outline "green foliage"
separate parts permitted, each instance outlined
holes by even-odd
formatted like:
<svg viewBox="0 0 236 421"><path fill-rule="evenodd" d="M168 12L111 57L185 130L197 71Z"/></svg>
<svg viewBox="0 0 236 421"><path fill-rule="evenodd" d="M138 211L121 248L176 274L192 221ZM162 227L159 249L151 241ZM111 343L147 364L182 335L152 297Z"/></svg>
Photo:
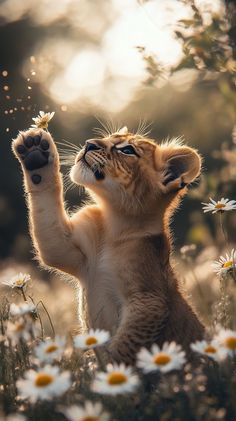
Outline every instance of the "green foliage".
<svg viewBox="0 0 236 421"><path fill-rule="evenodd" d="M233 35L236 24L236 10L232 2L226 9L226 13L222 15L213 14L208 22L204 21L202 13L196 5L194 0L187 1L183 0L181 1L191 6L192 12L192 19L180 19L175 30L175 36L182 45L183 57L179 63L169 69L169 75L172 75L181 70L186 69L192 69L198 71L198 76L197 81L211 80L216 82L220 91L227 101L235 106L236 102L235 84L236 82L236 55L235 40ZM148 85L152 85L161 77L165 76L166 71L158 61L155 56L147 52L145 46L139 46L137 50L141 53L146 65L146 69L149 76L145 82Z"/></svg>

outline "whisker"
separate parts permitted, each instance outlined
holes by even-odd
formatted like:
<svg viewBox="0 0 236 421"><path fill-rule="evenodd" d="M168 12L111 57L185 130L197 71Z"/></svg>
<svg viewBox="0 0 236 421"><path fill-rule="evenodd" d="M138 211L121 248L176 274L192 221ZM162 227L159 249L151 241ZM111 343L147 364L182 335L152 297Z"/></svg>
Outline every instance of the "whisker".
<svg viewBox="0 0 236 421"><path fill-rule="evenodd" d="M110 133L108 128L106 124L97 116L95 116L95 117L101 125L102 126L101 131L102 136L104 133L104 137L110 136L111 133Z"/></svg>
<svg viewBox="0 0 236 421"><path fill-rule="evenodd" d="M72 181L70 177L70 171L66 171L68 172L64 175L63 181L64 189L64 193L65 195L70 191L76 187L76 186Z"/></svg>
<svg viewBox="0 0 236 421"><path fill-rule="evenodd" d="M135 134L144 137L149 135L151 131L151 127L153 123L152 122L148 123L145 119L141 120L141 118L138 127L138 128Z"/></svg>
<svg viewBox="0 0 236 421"><path fill-rule="evenodd" d="M94 127L93 132L99 136L100 136L100 139L102 139L107 136L107 134L104 129L100 128L95 128Z"/></svg>
<svg viewBox="0 0 236 421"><path fill-rule="evenodd" d="M63 166L67 166L72 167L74 165L75 161L74 159L68 159L60 158L60 165Z"/></svg>
<svg viewBox="0 0 236 421"><path fill-rule="evenodd" d="M72 149L58 148L58 151L62 153L62 152L66 154L70 154L69 153L73 154L77 154L82 150L80 149L76 149L74 148Z"/></svg>
<svg viewBox="0 0 236 421"><path fill-rule="evenodd" d="M62 158L61 157L60 162L62 165L73 165L75 162L75 160L64 159Z"/></svg>
<svg viewBox="0 0 236 421"><path fill-rule="evenodd" d="M110 119L109 126L111 130L111 133L115 133L119 131L122 128L122 124L119 122L115 123L112 119Z"/></svg>
<svg viewBox="0 0 236 421"><path fill-rule="evenodd" d="M64 139L62 139L64 143L70 146L74 147L78 147L77 144L75 144Z"/></svg>
<svg viewBox="0 0 236 421"><path fill-rule="evenodd" d="M59 155L60 159L67 160L69 160L74 161L76 156L78 155L78 152L76 151L69 151L59 150Z"/></svg>
<svg viewBox="0 0 236 421"><path fill-rule="evenodd" d="M110 119L111 120L107 119L106 121L106 125L108 130L110 134L114 133L116 131L114 126L114 122Z"/></svg>
<svg viewBox="0 0 236 421"><path fill-rule="evenodd" d="M67 143L57 141L56 144L63 146L67 148L70 148L75 150L78 151L81 149L78 145Z"/></svg>
<svg viewBox="0 0 236 421"><path fill-rule="evenodd" d="M100 134L101 133L103 137L111 136L111 135L119 130L120 125L115 124L113 120L110 118L108 118L104 121L100 118L98 116L94 117L98 120L102 127L100 130Z"/></svg>
<svg viewBox="0 0 236 421"><path fill-rule="evenodd" d="M76 151L70 151L60 150L58 151L60 156L63 157L68 157L72 156L74 157L78 155L78 152Z"/></svg>
<svg viewBox="0 0 236 421"><path fill-rule="evenodd" d="M69 161L74 162L76 156L74 156L68 155L70 156L65 156L59 155L59 156L61 160L71 162Z"/></svg>
<svg viewBox="0 0 236 421"><path fill-rule="evenodd" d="M71 157L67 156L69 157L64 157L59 155L61 161L68 162L74 162L75 161L75 157Z"/></svg>
<svg viewBox="0 0 236 421"><path fill-rule="evenodd" d="M59 154L60 158L64 159L68 159L72 158L70 159L76 159L74 158L78 155L77 153L73 153L65 154L61 152L59 152Z"/></svg>
<svg viewBox="0 0 236 421"><path fill-rule="evenodd" d="M70 169L73 165L73 162L70 162L60 161L60 165L66 167L70 167Z"/></svg>

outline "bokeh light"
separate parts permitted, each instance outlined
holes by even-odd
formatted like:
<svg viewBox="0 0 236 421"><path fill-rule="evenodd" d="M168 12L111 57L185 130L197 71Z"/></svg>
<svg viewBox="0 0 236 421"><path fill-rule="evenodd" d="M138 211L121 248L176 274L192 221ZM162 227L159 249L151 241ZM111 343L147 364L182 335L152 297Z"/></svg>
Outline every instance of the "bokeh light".
<svg viewBox="0 0 236 421"><path fill-rule="evenodd" d="M26 17L35 25L45 27L54 26L54 31L49 32L49 36L43 37L36 43L33 54L25 60L23 67L23 75L34 75L34 81L39 83L43 92L58 104L64 103L72 105L76 108L79 104L81 110L101 109L105 111L116 112L122 111L135 97L145 76L145 66L141 56L135 47L143 46L156 57L158 62L168 70L170 66L178 63L183 55L180 41L175 36L174 32L178 19L192 19L193 11L188 3L174 0L131 1L127 2L118 0L90 2L74 0L49 1L43 0L39 3L34 0L26 0L22 2L15 0L4 0L0 6L0 17L8 22L22 19ZM197 0L198 5L204 12L204 18L208 22L213 13L222 13L223 3L219 0ZM183 85L181 77L177 85ZM168 80L162 80L161 85L165 84Z"/></svg>

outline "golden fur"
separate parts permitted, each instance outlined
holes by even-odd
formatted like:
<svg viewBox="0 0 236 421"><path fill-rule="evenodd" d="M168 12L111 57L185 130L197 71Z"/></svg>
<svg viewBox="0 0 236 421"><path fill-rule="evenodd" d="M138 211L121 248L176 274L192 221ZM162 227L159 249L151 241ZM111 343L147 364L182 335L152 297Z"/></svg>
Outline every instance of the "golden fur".
<svg viewBox="0 0 236 421"><path fill-rule="evenodd" d="M112 358L118 361L134 362L137 351L143 346L149 347L154 342L161 344L165 341L175 341L188 348L190 342L203 337L204 328L183 296L170 264L169 218L181 198L186 192L186 186L200 174L201 158L195 150L176 141L167 142L159 145L149 139L130 133L125 129L106 137L89 140L77 156L71 171L71 178L74 183L85 186L95 201L96 205L86 205L72 216L68 217L63 204L63 191L58 152L51 135L47 132L37 129L21 132L13 142L13 150L23 166L25 189L28 194L29 213L32 238L40 261L44 264L70 274L79 279L85 291L87 300L89 323L91 327L109 330L113 336L108 348ZM33 139L38 135L49 143L48 163L37 169L37 159L41 162L42 153L41 146L32 146L30 140L27 151L19 153L19 146L27 143L26 139ZM42 178L37 184L31 180L34 174ZM33 161L32 168L26 169L26 159ZM23 154L35 151L27 156Z"/></svg>

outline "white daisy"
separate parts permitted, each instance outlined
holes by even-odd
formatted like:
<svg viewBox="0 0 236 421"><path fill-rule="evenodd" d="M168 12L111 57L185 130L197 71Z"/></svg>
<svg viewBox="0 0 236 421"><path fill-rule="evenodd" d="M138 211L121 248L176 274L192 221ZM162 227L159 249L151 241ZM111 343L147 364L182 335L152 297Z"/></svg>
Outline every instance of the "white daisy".
<svg viewBox="0 0 236 421"><path fill-rule="evenodd" d="M55 112L50 112L46 113L42 111L40 111L38 116L31 119L36 123L31 125L31 127L35 128L46 129L48 128L48 124L51 119L52 119L55 114Z"/></svg>
<svg viewBox="0 0 236 421"><path fill-rule="evenodd" d="M32 330L32 325L27 319L27 321L21 317L21 318L18 319L13 323L10 321L7 322L6 336L12 341L13 345L17 344L18 343L20 339L29 340L31 336L30 333L31 328Z"/></svg>
<svg viewBox="0 0 236 421"><path fill-rule="evenodd" d="M212 265L214 272L216 272L218 276L226 277L225 276L230 272L234 272L232 271L236 270L236 250L232 249L230 254L226 253L226 257L222 256L221 255L218 261L214 261Z"/></svg>
<svg viewBox="0 0 236 421"><path fill-rule="evenodd" d="M117 365L119 364L107 364L107 372L97 372L95 379L92 384L92 391L103 394L117 395L117 394L133 392L136 390L140 383L139 379L137 375L133 373L133 369L131 367L127 367L123 364Z"/></svg>
<svg viewBox="0 0 236 421"><path fill-rule="evenodd" d="M7 285L12 288L22 288L28 284L31 279L30 275L29 274L25 274L20 272L20 273L16 275L8 280L3 281L1 282L5 285Z"/></svg>
<svg viewBox="0 0 236 421"><path fill-rule="evenodd" d="M68 390L71 384L70 373L67 371L60 373L59 368L55 366L50 366L48 365L43 368L37 371L31 369L25 373L25 379L19 379L16 384L20 398L24 399L28 399L32 402L36 402L38 399L43 400L51 400L53 397L62 395L64 393Z"/></svg>
<svg viewBox="0 0 236 421"><path fill-rule="evenodd" d="M26 315L24 314L35 313L36 311L36 306L32 303L28 302L24 302L24 303L17 305L13 303L10 306L10 315L14 317L15 315L16 317Z"/></svg>
<svg viewBox="0 0 236 421"><path fill-rule="evenodd" d="M221 348L217 342L213 340L213 341L208 342L204 340L200 341L198 341L190 345L191 349L196 352L213 359L217 361L223 360L226 356L226 352Z"/></svg>
<svg viewBox="0 0 236 421"><path fill-rule="evenodd" d="M225 352L226 350L227 355L234 356L236 355L236 331L235 331L228 329L221 329L215 337L215 341L222 347Z"/></svg>
<svg viewBox="0 0 236 421"><path fill-rule="evenodd" d="M218 201L217 202L210 198L210 202L212 203L201 203L204 205L203 208L204 213L208 212L212 212L213 214L219 212L223 212L232 210L236 210L236 201L222 198Z"/></svg>
<svg viewBox="0 0 236 421"><path fill-rule="evenodd" d="M90 329L87 334L83 334L75 336L74 339L74 345L76 348L87 349L91 349L96 347L105 343L110 339L110 333L104 330L94 329Z"/></svg>
<svg viewBox="0 0 236 421"><path fill-rule="evenodd" d="M92 401L85 401L84 408L83 406L73 405L71 407L67 408L63 411L64 415L68 418L69 421L109 421L110 417L108 413L103 411L103 407L101 403L98 402L94 403L90 402Z"/></svg>
<svg viewBox="0 0 236 421"><path fill-rule="evenodd" d="M56 336L54 340L50 339L45 340L45 341L40 343L35 349L35 354L37 358L41 361L47 362L51 362L56 359L60 358L63 355L66 341L63 337Z"/></svg>
<svg viewBox="0 0 236 421"><path fill-rule="evenodd" d="M168 372L172 370L180 369L186 361L185 357L185 353L182 349L180 345L178 345L174 342L169 343L166 342L161 349L157 344L153 344L150 351L144 348L141 349L137 355L137 367L141 368L145 374L157 370L163 372Z"/></svg>

